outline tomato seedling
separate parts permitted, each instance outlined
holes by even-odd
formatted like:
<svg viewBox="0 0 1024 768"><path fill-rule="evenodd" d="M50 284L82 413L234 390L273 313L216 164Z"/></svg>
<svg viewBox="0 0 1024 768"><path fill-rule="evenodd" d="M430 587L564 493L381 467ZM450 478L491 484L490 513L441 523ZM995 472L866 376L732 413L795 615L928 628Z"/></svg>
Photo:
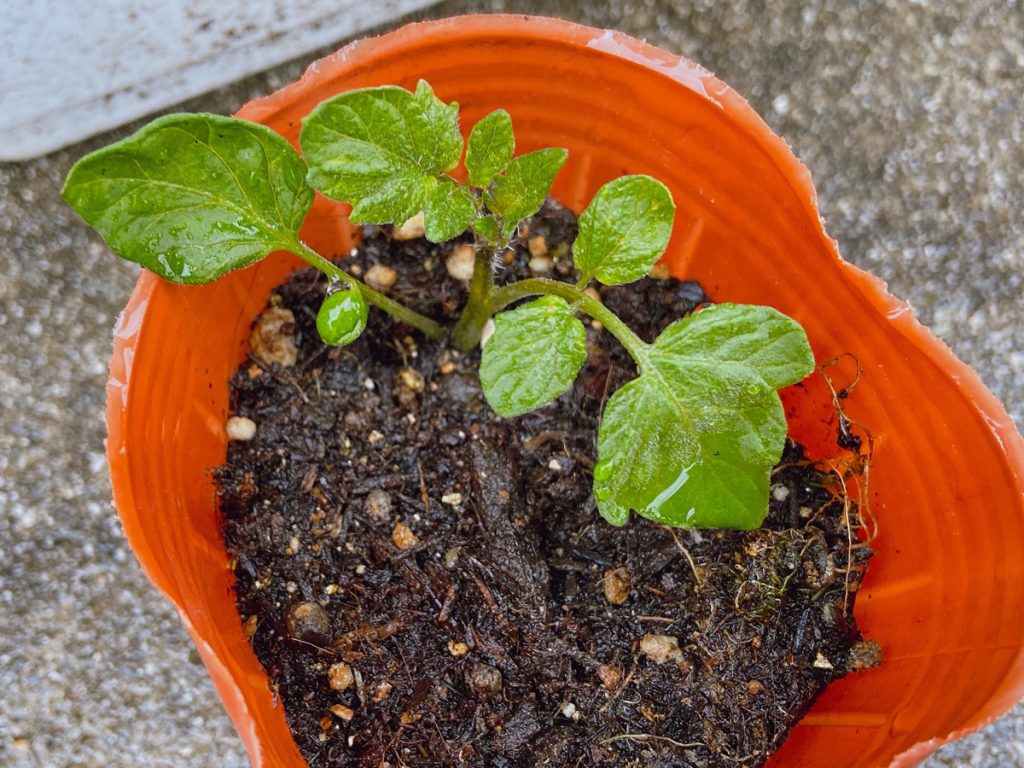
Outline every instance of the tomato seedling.
<svg viewBox="0 0 1024 768"><path fill-rule="evenodd" d="M326 344L349 344L364 330L370 304L434 339L446 338L450 330L369 287L301 242L298 232L317 192L351 204L353 224L401 224L422 212L426 239L439 244L472 231L476 255L467 301L450 333L453 345L465 352L475 347L492 316L495 330L481 352L480 377L485 398L498 414L511 418L546 405L568 390L586 359L586 333L579 314L595 318L631 354L639 374L607 401L598 433L593 492L601 515L614 526L626 524L631 510L659 522L681 527L755 528L764 521L771 470L782 454L787 425L777 389L800 381L814 369L813 356L804 331L795 321L768 307L719 303L670 324L652 344L644 341L585 288L595 280L604 285L630 284L647 274L668 247L676 208L668 188L648 175L627 175L602 186L581 215L572 254L579 277L576 284L538 277L496 286L494 262L514 242L521 223L539 211L569 153L553 147L516 156L512 117L501 109L481 119L463 142L457 104L445 104L423 80L414 92L393 86L348 91L320 104L303 120L299 152L268 127L204 113L163 116L125 140L86 156L71 169L63 192L68 203L103 236L115 253L178 283L206 283L279 250L292 252L345 287L327 294L316 321ZM464 157L465 181L452 175Z"/></svg>

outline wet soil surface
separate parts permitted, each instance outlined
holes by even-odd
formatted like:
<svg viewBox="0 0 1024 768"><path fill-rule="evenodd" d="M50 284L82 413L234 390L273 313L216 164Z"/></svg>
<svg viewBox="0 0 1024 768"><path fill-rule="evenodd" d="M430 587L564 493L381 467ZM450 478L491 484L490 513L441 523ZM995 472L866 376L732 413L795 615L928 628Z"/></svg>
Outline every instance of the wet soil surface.
<svg viewBox="0 0 1024 768"><path fill-rule="evenodd" d="M767 524L753 532L680 531L635 518L621 530L601 520L590 492L596 429L603 401L635 373L627 355L607 333L590 328L590 358L569 394L533 414L502 421L485 406L476 377L477 358L425 340L374 311L364 337L348 348L324 348L313 323L326 287L322 276L308 271L296 274L274 294L268 363L253 357L232 380L233 412L256 423L253 439L232 441L227 464L219 473L226 545L234 559L238 606L248 637L286 711L296 742L311 766L618 766L760 766L829 682L877 659L852 622L853 602L869 550L850 546L851 522L828 482L791 443L774 477ZM465 286L449 276L444 262L453 247L392 239L372 229L348 264L363 273L378 263L398 272L389 294L434 317L452 319L465 297ZM647 279L631 286L601 289L602 299L648 340L706 298L695 283ZM576 227L572 215L549 205L531 225L535 269L571 278L567 247ZM526 238L503 267L508 275L530 272Z"/></svg>

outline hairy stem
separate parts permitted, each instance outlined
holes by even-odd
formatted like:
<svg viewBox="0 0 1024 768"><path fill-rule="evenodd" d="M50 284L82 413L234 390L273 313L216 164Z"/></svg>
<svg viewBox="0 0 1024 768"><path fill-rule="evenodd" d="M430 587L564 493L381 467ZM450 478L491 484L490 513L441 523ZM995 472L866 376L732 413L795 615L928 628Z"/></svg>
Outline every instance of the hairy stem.
<svg viewBox="0 0 1024 768"><path fill-rule="evenodd" d="M489 307L494 285L492 260L494 255L489 249L477 245L474 269L467 302L453 330L453 341L457 349L466 353L475 347L480 341L484 327L492 312Z"/></svg>
<svg viewBox="0 0 1024 768"><path fill-rule="evenodd" d="M446 329L440 324L421 314L416 312L376 291L338 267L334 263L317 253L301 242L290 243L287 249L330 277L346 282L358 288L367 302L389 314L399 321L419 330L432 339L443 339L447 333Z"/></svg>
<svg viewBox="0 0 1024 768"><path fill-rule="evenodd" d="M487 306L487 317L514 302L530 296L543 295L554 295L565 299L599 322L618 340L631 356L642 371L648 359L650 346L640 338L612 311L577 287L561 281L543 278L532 278L510 284L493 292Z"/></svg>

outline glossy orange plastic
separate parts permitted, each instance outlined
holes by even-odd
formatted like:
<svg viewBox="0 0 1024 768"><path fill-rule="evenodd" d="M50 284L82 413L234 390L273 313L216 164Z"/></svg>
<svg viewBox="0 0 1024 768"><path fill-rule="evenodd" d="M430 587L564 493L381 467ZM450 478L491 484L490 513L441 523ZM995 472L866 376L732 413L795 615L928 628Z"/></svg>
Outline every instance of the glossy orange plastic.
<svg viewBox="0 0 1024 768"><path fill-rule="evenodd" d="M355 87L429 81L443 99L461 103L464 130L493 108L503 107L513 115L520 152L548 146L567 146L571 156L556 185L556 196L579 211L601 183L623 173L649 173L668 184L680 209L667 260L676 274L701 280L715 299L773 305L804 323L819 361L849 351L864 363L863 380L847 404L851 417L870 426L877 439L871 488L880 530L870 571L856 607L863 633L884 646L884 666L850 676L829 688L770 764L795 768L864 768L913 765L941 744L984 725L1008 709L1024 692L1024 446L1009 417L974 373L916 320L909 306L889 295L880 281L839 259L835 244L823 231L809 174L740 96L695 64L622 35L540 17L472 16L408 26L385 36L357 42L312 65L299 82L243 108L239 116L266 124L295 142L302 117L324 98ZM204 288L175 286L144 272L117 326L108 392L109 454L116 502L129 540L150 579L177 607L257 768L304 765L262 670L244 639L222 541L211 471L225 460L228 378L245 354L250 325L271 290L297 263L280 253ZM820 457L835 453L828 398L820 385L786 392L792 430ZM325 256L345 254L352 245L345 207L319 199L305 226L304 238Z"/></svg>

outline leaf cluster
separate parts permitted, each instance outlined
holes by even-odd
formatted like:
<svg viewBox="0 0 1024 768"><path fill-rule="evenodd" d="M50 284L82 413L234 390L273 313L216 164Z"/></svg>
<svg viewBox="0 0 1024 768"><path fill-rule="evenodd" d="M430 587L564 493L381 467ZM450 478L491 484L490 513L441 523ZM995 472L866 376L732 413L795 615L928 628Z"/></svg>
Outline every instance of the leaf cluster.
<svg viewBox="0 0 1024 768"><path fill-rule="evenodd" d="M316 192L351 204L353 223L400 224L422 211L427 239L440 243L472 230L480 260L463 318L472 340L493 313L495 330L482 351L480 373L484 395L497 413L511 418L545 406L568 390L587 358L587 331L579 315L589 314L621 342L636 362L638 375L606 401L598 436L593 490L601 514L614 525L624 525L631 510L657 521L678 526L752 528L764 520L770 470L781 455L787 427L777 389L800 380L813 369L813 356L801 326L771 308L725 304L709 307L669 325L653 343L645 343L585 288L593 281L614 286L642 279L664 253L672 234L675 205L668 188L648 175L627 175L602 186L581 215L572 255L580 279L575 285L541 278L494 288L490 256L510 246L522 221L539 211L568 153L554 147L517 155L511 115L500 109L478 121L463 143L457 104L442 102L422 80L414 92L390 85L347 92L321 103L303 120L299 151L264 126L213 115L171 115L157 120L125 140L83 158L68 174L64 197L119 255L178 283L206 283L280 249L294 252L330 274L335 285L316 322L325 343L348 344L363 332L370 303L429 333L436 324L372 290L301 244L298 231ZM454 173L463 162L465 179Z"/></svg>

